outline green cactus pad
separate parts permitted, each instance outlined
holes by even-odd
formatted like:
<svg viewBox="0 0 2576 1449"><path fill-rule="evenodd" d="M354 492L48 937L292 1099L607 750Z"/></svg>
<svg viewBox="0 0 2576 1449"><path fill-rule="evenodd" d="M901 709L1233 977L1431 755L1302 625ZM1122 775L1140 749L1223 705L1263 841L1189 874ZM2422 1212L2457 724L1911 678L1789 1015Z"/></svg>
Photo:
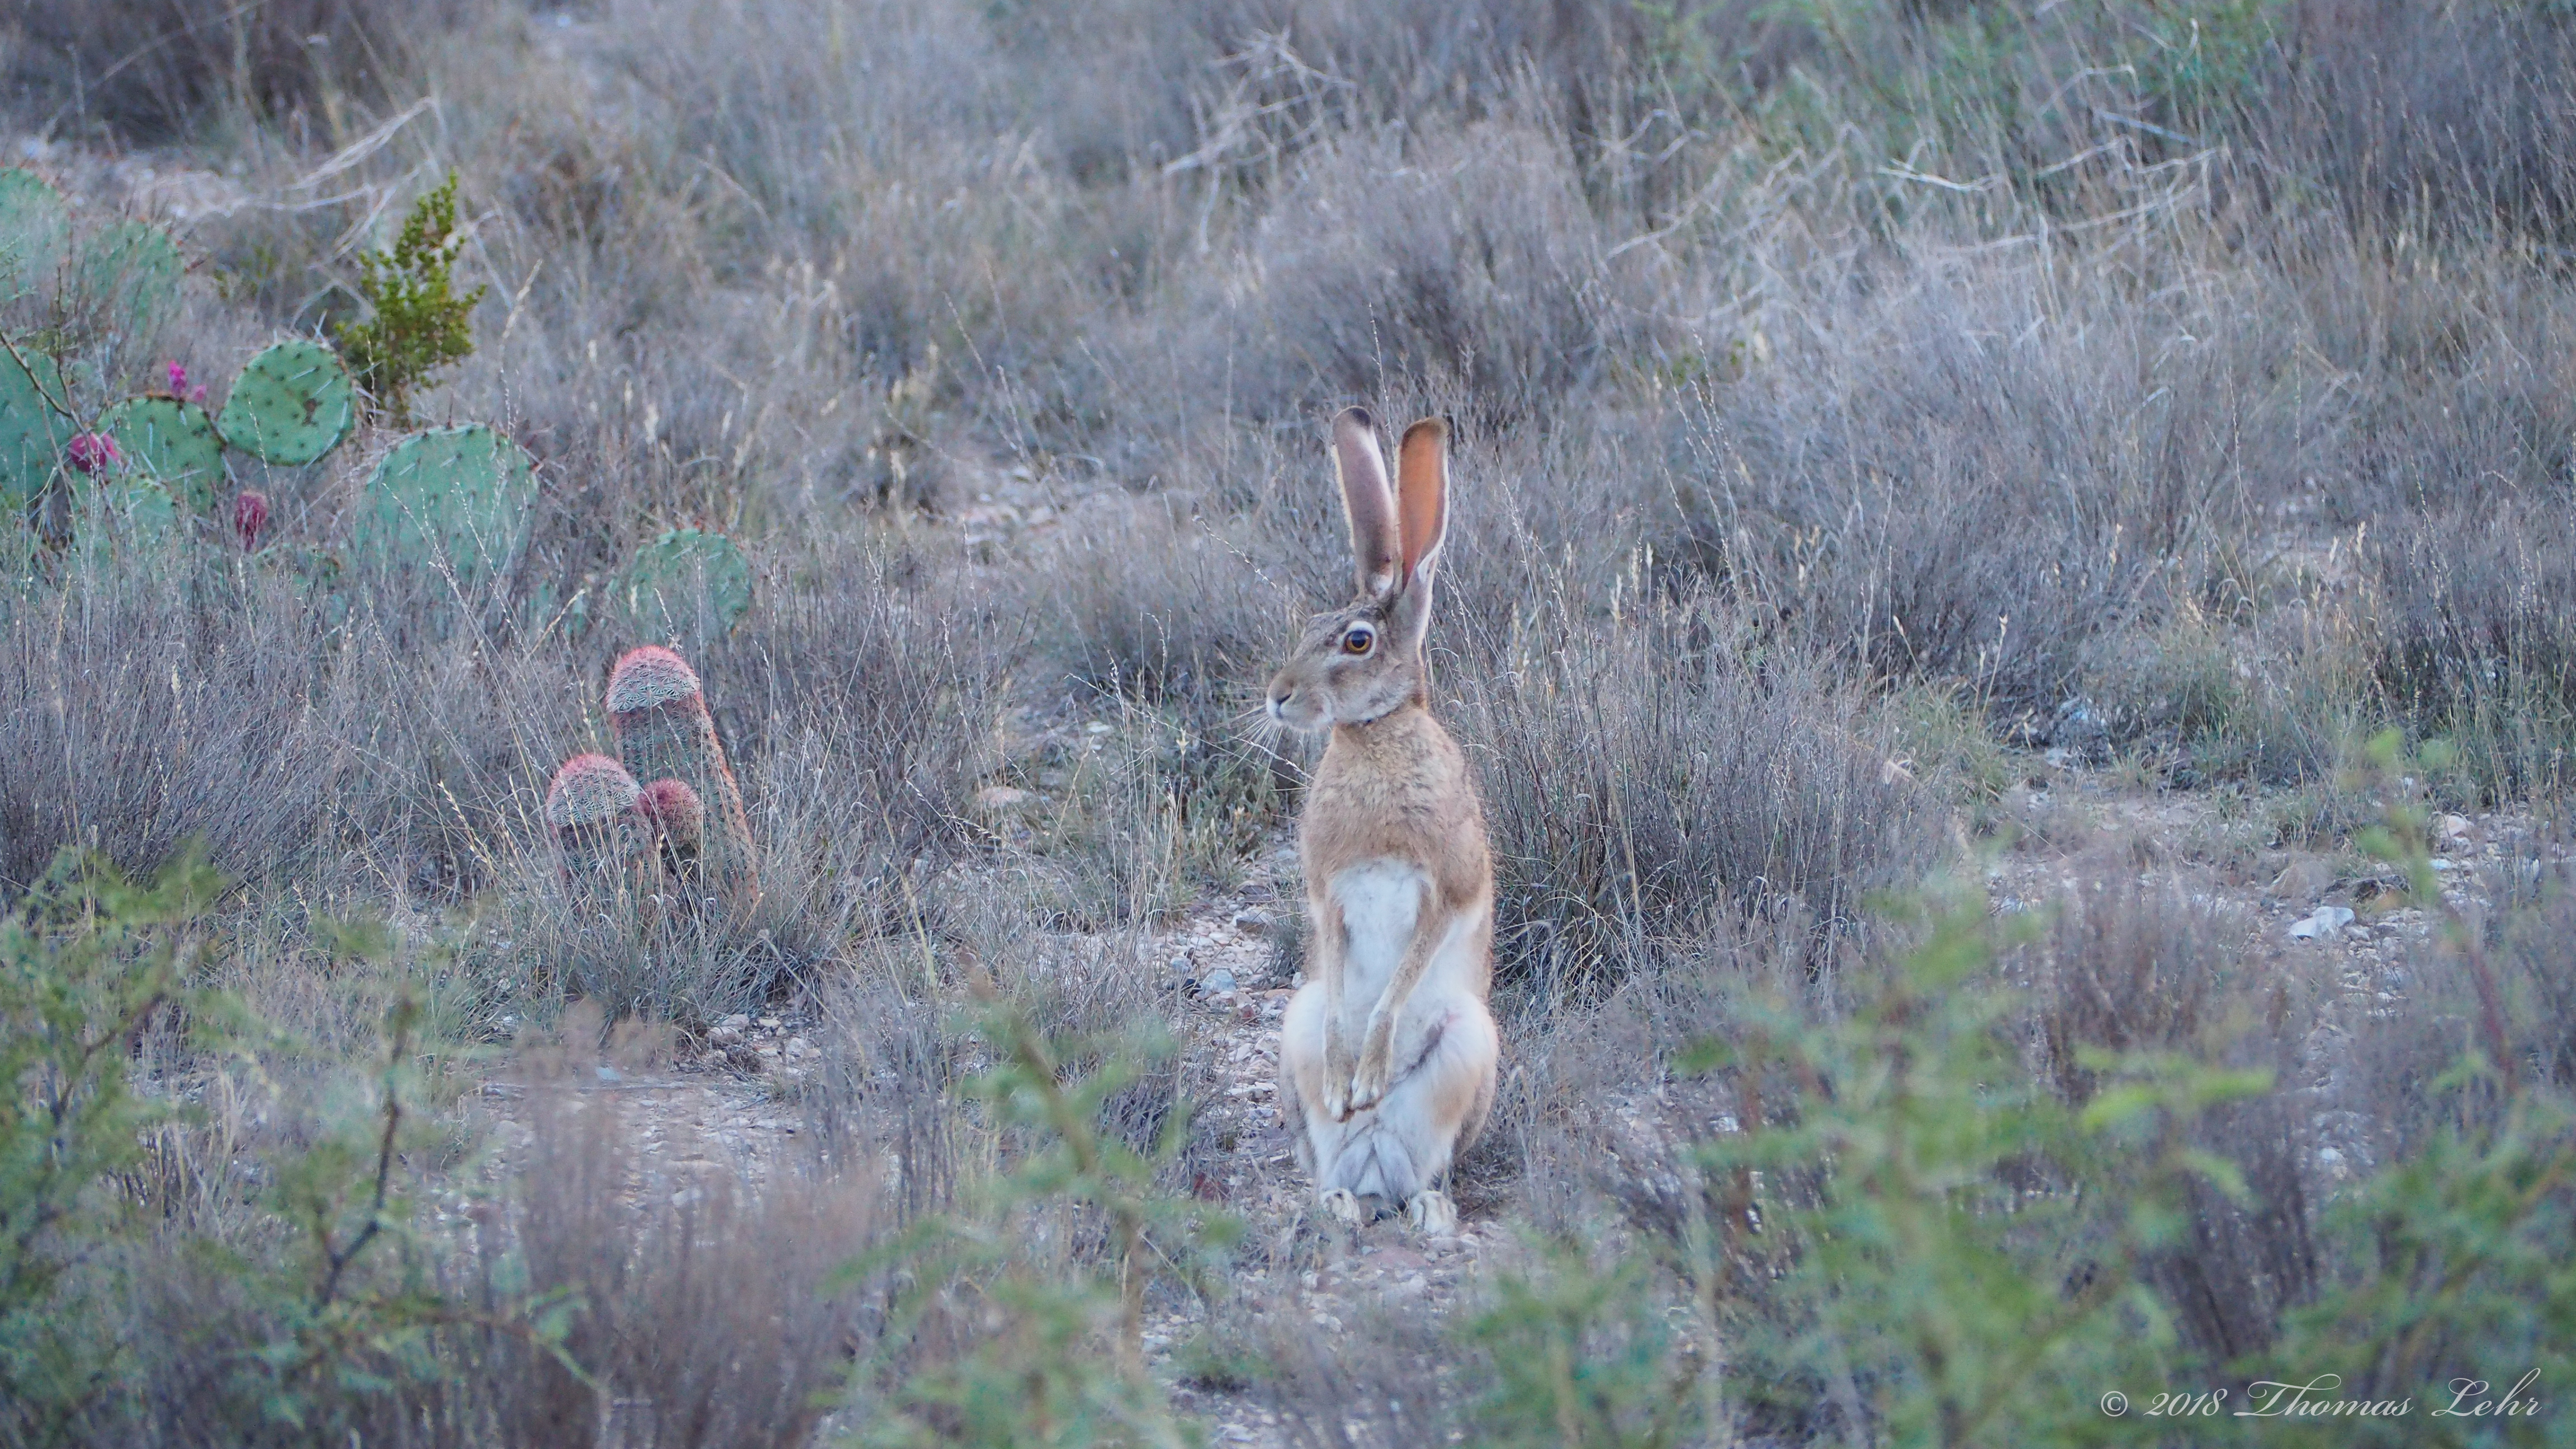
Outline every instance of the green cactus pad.
<svg viewBox="0 0 2576 1449"><path fill-rule="evenodd" d="M236 380L216 424L227 445L275 465L302 466L322 458L348 434L354 418L352 381L346 367L329 347L306 338L278 343L255 355Z"/></svg>
<svg viewBox="0 0 2576 1449"><path fill-rule="evenodd" d="M153 478L190 512L203 513L211 509L224 472L222 459L223 445L214 422L202 407L167 397L137 397L118 403L99 419L99 429L114 440L129 466Z"/></svg>
<svg viewBox="0 0 2576 1449"><path fill-rule="evenodd" d="M0 301L21 295L46 283L62 266L69 233L68 208L59 192L28 170L14 169L0 170Z"/></svg>
<svg viewBox="0 0 2576 1449"><path fill-rule="evenodd" d="M59 368L51 358L25 350L0 348L0 507L21 508L41 491L59 464L63 449L75 432L72 421L57 405L66 398Z"/></svg>
<svg viewBox="0 0 2576 1449"><path fill-rule="evenodd" d="M79 302L109 332L139 344L156 334L177 310L184 263L177 246L162 228L129 220L106 229L84 244L76 271Z"/></svg>
<svg viewBox="0 0 2576 1449"><path fill-rule="evenodd" d="M171 494L153 479L130 471L114 481L104 495L106 508L115 526L129 542L166 545L186 537L184 515Z"/></svg>
<svg viewBox="0 0 2576 1449"><path fill-rule="evenodd" d="M724 535L693 529L668 530L638 553L618 581L618 599L639 632L650 638L687 641L696 645L729 632L751 607L753 583L751 569L738 547Z"/></svg>
<svg viewBox="0 0 2576 1449"><path fill-rule="evenodd" d="M533 458L487 424L429 430L401 440L377 465L366 484L366 498L358 522L357 540L361 553L412 567L443 561L462 582L476 582L508 568L526 540L536 495Z"/></svg>

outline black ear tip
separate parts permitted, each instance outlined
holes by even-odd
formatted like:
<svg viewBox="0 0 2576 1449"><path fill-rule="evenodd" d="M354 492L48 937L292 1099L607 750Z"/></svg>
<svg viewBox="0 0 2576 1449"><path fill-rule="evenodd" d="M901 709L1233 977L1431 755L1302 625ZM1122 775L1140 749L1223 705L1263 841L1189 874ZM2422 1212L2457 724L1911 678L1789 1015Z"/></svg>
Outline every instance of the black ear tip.
<svg viewBox="0 0 2576 1449"><path fill-rule="evenodd" d="M1342 420L1364 429L1374 429L1376 425L1373 415L1364 407L1355 405L1344 410L1340 416Z"/></svg>

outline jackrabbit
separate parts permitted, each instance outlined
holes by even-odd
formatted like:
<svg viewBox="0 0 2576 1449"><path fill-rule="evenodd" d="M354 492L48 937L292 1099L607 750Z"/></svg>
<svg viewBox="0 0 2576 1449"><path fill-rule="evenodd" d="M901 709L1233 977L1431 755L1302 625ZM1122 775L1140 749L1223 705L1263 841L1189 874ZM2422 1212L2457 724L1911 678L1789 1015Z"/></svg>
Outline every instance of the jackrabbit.
<svg viewBox="0 0 2576 1449"><path fill-rule="evenodd" d="M1329 744L1308 789L1298 828L1312 943L1308 979L1284 1012L1279 1102L1323 1208L1354 1223L1400 1208L1418 1230L1451 1231L1457 1210L1439 1184L1483 1126L1493 1099L1499 1041L1488 1007L1494 884L1480 804L1459 749L1431 715L1424 641L1433 601L1433 573L1446 525L1447 425L1436 418L1412 423L1399 446L1398 489L1390 490L1371 414L1351 407L1333 421L1334 457L1358 571L1356 602L1313 623L1267 691L1270 718L1302 732L1330 728Z"/></svg>

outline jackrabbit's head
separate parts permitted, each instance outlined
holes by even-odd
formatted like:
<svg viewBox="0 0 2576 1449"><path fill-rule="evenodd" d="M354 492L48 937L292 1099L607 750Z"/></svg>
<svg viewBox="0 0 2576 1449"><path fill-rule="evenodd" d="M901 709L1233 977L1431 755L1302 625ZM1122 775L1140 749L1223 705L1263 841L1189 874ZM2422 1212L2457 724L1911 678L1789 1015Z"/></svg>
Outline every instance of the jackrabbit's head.
<svg viewBox="0 0 2576 1449"><path fill-rule="evenodd" d="M1315 619L1267 690L1270 718L1300 731L1371 722L1410 702L1427 701L1428 683L1422 650L1432 607L1434 570L1445 529L1448 425L1433 417L1408 426L1399 447L1397 487L1390 488L1371 413L1355 406L1336 416L1333 427L1334 459L1354 551L1358 588L1353 604Z"/></svg>

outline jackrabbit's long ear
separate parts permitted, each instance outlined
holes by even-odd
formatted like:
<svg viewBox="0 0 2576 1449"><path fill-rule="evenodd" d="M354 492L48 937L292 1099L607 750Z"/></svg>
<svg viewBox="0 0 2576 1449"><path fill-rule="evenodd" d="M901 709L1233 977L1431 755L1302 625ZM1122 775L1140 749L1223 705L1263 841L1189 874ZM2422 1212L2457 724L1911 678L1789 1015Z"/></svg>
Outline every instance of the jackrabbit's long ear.
<svg viewBox="0 0 2576 1449"><path fill-rule="evenodd" d="M1399 578L1400 535L1391 491L1371 414L1365 408L1351 407L1338 414L1333 423L1334 460L1351 537L1359 585L1365 598L1381 598L1394 589Z"/></svg>
<svg viewBox="0 0 2576 1449"><path fill-rule="evenodd" d="M1432 566L1445 534L1446 514L1448 425L1437 417L1419 420L1406 429L1399 448L1399 503L1402 580L1409 587Z"/></svg>

